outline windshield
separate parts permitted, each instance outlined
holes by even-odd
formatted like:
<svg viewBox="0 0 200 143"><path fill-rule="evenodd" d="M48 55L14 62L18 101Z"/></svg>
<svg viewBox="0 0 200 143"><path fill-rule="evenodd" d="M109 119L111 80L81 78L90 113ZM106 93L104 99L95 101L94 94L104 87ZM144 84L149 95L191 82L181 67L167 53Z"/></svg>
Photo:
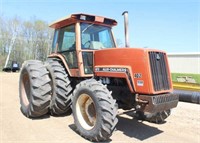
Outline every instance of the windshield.
<svg viewBox="0 0 200 143"><path fill-rule="evenodd" d="M92 49L96 50L108 48L112 48L115 47L113 39L111 32L111 28L109 27L97 25L93 24L81 23L81 45L82 49Z"/></svg>

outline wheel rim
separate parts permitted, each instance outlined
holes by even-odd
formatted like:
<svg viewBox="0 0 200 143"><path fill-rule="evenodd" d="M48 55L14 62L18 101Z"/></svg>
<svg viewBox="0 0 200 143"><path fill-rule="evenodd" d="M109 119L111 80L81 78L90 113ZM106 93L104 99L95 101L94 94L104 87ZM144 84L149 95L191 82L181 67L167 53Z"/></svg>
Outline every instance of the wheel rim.
<svg viewBox="0 0 200 143"><path fill-rule="evenodd" d="M30 102L29 103L30 99L30 82L28 73L26 73L22 76L21 85L21 97L23 102L25 106L28 106Z"/></svg>
<svg viewBox="0 0 200 143"><path fill-rule="evenodd" d="M89 130L90 130L95 126L96 122L96 110L95 105L93 100L89 95L84 93L85 94L81 94L78 98L77 102L76 103L76 109L77 117L79 121L79 122L84 129Z"/></svg>

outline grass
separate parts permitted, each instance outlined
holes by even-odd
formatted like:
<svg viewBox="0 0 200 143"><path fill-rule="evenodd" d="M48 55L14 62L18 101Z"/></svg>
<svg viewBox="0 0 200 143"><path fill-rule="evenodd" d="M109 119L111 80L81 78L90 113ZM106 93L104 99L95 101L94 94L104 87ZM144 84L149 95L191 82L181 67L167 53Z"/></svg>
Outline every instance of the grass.
<svg viewBox="0 0 200 143"><path fill-rule="evenodd" d="M172 77L172 81L177 81L177 77L180 76L191 76L194 80L195 78L195 80L199 85L200 83L200 74L196 74L184 73L171 73Z"/></svg>

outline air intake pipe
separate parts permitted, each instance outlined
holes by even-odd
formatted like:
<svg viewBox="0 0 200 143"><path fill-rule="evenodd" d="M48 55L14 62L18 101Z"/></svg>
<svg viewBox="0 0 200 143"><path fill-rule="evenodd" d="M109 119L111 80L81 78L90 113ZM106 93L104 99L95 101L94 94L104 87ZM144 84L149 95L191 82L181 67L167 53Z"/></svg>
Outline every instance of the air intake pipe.
<svg viewBox="0 0 200 143"><path fill-rule="evenodd" d="M125 11L121 14L124 15L124 21L125 35L125 45L126 47L130 47L129 40L129 36L128 23L128 11Z"/></svg>

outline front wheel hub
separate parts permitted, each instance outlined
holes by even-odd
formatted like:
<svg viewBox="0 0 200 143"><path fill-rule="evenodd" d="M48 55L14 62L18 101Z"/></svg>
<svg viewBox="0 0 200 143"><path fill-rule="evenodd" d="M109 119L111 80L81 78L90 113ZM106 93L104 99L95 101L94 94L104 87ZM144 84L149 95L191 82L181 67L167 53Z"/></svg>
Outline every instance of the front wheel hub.
<svg viewBox="0 0 200 143"><path fill-rule="evenodd" d="M80 95L76 104L76 108L78 117L78 119L83 128L87 130L90 130L95 126L96 122L96 110L93 100L89 95L84 93Z"/></svg>

